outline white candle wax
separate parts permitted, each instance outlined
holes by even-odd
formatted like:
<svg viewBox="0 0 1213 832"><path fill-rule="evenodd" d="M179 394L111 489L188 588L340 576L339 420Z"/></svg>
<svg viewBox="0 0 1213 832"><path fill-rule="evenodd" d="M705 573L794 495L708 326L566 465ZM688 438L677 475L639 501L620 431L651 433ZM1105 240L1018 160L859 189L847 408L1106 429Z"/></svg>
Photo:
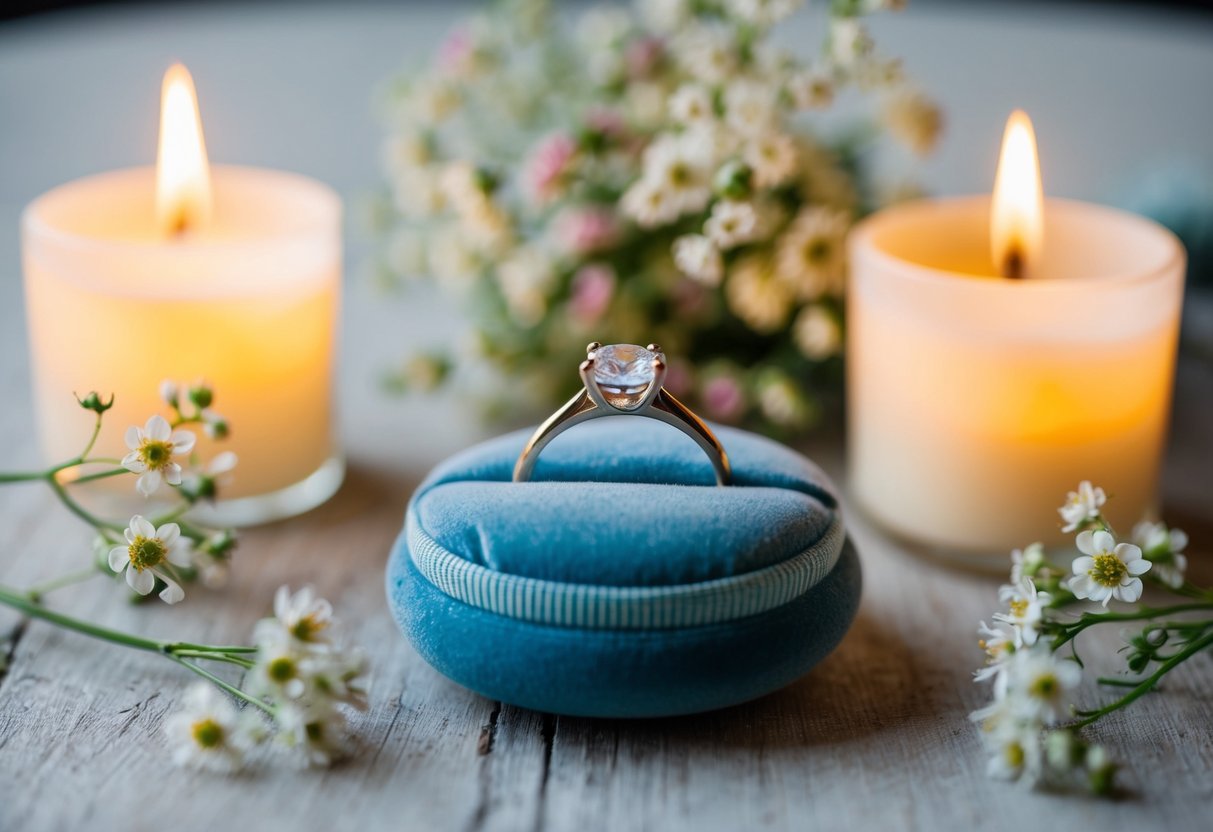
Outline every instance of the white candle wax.
<svg viewBox="0 0 1213 832"><path fill-rule="evenodd" d="M1006 551L1039 540L1051 545L1063 544L1056 509L1081 480L1089 479L1109 492L1108 516L1122 534L1156 509L1157 484L1169 413L1185 263L1182 246L1169 231L1143 218L1095 205L1051 199L1045 204L1045 249L1026 280L997 277L990 258L990 198L915 201L880 212L859 225L850 238L851 280L848 308L848 433L852 489L861 508L892 532L941 551L974 559Z"/></svg>
<svg viewBox="0 0 1213 832"><path fill-rule="evenodd" d="M204 378L216 389L215 409L231 423L231 436L221 444L209 442L198 430L203 459L228 448L241 460L217 514L233 522L252 522L295 513L327 499L341 481L341 466L334 439L331 392L341 269L340 200L327 186L301 176L266 170L220 166L213 169L214 219L202 229L165 237L154 212L155 169L124 170L78 180L48 192L28 206L23 218L23 255L34 390L41 444L49 461L69 459L79 453L92 423L71 395L94 390L117 397L97 446L97 455L123 456L123 431L164 409L156 395L161 380L193 381Z"/></svg>

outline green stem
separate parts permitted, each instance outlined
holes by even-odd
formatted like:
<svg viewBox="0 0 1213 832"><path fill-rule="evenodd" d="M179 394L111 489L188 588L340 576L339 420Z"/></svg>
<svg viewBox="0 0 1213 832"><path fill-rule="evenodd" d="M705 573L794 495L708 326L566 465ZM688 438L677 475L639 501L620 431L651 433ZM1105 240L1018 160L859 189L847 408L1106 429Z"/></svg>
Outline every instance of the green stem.
<svg viewBox="0 0 1213 832"><path fill-rule="evenodd" d="M65 483L65 485L78 485L87 483L120 475L131 473L128 469L121 467L78 477Z"/></svg>
<svg viewBox="0 0 1213 832"><path fill-rule="evenodd" d="M276 711L274 707L247 693L197 665L170 654L169 658L184 667L210 681L234 697L257 707L272 717L275 716Z"/></svg>
<svg viewBox="0 0 1213 832"><path fill-rule="evenodd" d="M206 651L194 651L183 650L175 651L172 655L181 658L199 659L234 664L246 669L252 668L256 663L248 659L221 653Z"/></svg>
<svg viewBox="0 0 1213 832"><path fill-rule="evenodd" d="M1077 637L1083 630L1101 623L1149 620L1165 615L1183 612L1213 610L1213 602L1203 602L1174 605L1169 607L1152 608L1144 607L1132 613L1104 613L1100 614L1086 613L1074 624L1066 625L1066 630L1055 639L1052 646L1055 650Z"/></svg>
<svg viewBox="0 0 1213 832"><path fill-rule="evenodd" d="M27 598L36 603L40 602L43 596L52 591L84 581L103 574L95 565L88 568L69 573L33 586L26 591Z"/></svg>
<svg viewBox="0 0 1213 832"><path fill-rule="evenodd" d="M165 644L165 649L170 652L181 652L186 651L237 654L254 654L258 652L259 648L252 646L206 645L187 642L174 642Z"/></svg>
<svg viewBox="0 0 1213 832"><path fill-rule="evenodd" d="M65 507L78 517L96 528L119 532L125 530L124 526L97 518L85 509L70 496L65 487L52 476L48 478L50 486Z"/></svg>
<svg viewBox="0 0 1213 832"><path fill-rule="evenodd" d="M1213 645L1213 632L1196 641L1190 642L1186 648L1173 656L1161 665L1155 673L1143 680L1131 691L1123 697L1104 707L1088 715L1075 726L1080 728L1089 725L1105 715L1128 705L1152 689L1162 677L1175 667L1193 655Z"/></svg>
<svg viewBox="0 0 1213 832"><path fill-rule="evenodd" d="M85 459L92 450L97 440L102 427L103 414L97 413L95 419L93 430L85 448L79 456L81 460Z"/></svg>
<svg viewBox="0 0 1213 832"><path fill-rule="evenodd" d="M44 480L48 478L48 472L42 471L40 472L0 472L0 484L3 484Z"/></svg>
<svg viewBox="0 0 1213 832"><path fill-rule="evenodd" d="M127 633L103 627L50 610L29 598L25 593L0 586L0 602L33 617L79 633L134 649L150 652L162 653L170 646L168 643L144 638Z"/></svg>

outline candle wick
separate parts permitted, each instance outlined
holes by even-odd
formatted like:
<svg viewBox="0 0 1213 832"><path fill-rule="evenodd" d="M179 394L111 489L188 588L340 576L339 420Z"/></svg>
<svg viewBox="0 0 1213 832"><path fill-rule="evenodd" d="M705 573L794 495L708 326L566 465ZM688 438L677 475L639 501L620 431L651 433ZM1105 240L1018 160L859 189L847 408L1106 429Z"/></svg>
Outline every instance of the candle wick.
<svg viewBox="0 0 1213 832"><path fill-rule="evenodd" d="M1002 274L1004 278L1015 280L1019 280L1025 278L1025 259L1021 251L1017 246L1013 246L1007 252L1003 260L1002 267Z"/></svg>

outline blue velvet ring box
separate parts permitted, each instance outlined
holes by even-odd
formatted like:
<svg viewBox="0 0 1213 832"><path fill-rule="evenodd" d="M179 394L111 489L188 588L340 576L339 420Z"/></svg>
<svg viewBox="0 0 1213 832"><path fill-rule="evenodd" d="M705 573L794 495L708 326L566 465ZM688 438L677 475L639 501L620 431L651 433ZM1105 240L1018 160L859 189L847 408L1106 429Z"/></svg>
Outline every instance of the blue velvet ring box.
<svg viewBox="0 0 1213 832"><path fill-rule="evenodd" d="M710 465L698 447L670 427L640 417L599 419L562 434L543 453L530 483L511 483L512 467L530 431L509 434L474 447L439 464L410 500L405 527L390 556L386 583L390 608L416 649L439 672L486 697L545 712L593 717L653 717L713 710L762 696L802 676L837 645L855 616L862 582L858 559L842 525L832 485L815 465L786 447L747 432L724 428L716 430L733 463L733 485L716 488Z"/></svg>

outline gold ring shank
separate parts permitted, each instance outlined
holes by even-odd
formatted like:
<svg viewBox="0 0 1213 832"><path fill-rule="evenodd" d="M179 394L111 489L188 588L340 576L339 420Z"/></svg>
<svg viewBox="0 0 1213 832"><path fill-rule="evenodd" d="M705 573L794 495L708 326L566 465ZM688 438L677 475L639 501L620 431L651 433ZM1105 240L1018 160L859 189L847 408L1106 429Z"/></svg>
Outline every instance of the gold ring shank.
<svg viewBox="0 0 1213 832"><path fill-rule="evenodd" d="M713 433L704 422L663 387L659 387L654 396L649 396L641 407L633 410L624 410L597 403L585 387L538 427L525 446L516 463L513 474L513 482L528 482L541 452L556 436L574 426L596 418L622 415L647 417L666 423L687 435L704 451L713 467L718 485L728 485L731 479L731 467L726 451Z"/></svg>

